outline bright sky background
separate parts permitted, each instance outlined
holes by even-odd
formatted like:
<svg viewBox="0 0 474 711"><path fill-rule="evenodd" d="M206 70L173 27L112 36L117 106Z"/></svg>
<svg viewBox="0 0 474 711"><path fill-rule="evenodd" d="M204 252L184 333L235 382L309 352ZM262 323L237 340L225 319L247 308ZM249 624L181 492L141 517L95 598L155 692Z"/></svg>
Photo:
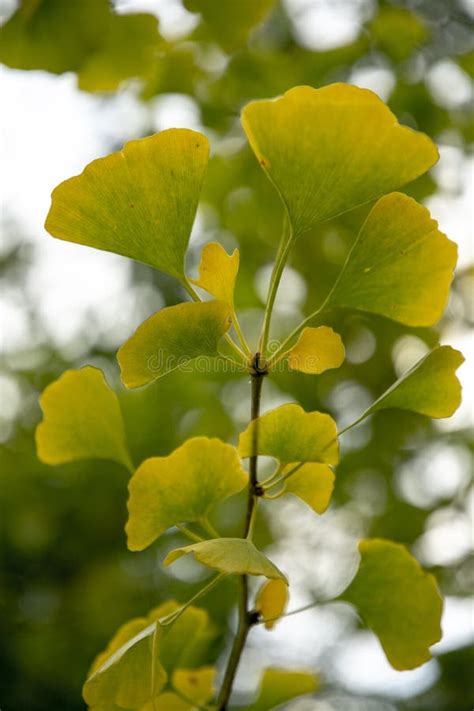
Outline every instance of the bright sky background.
<svg viewBox="0 0 474 711"><path fill-rule="evenodd" d="M140 311L140 289L131 290L130 265L124 258L51 239L42 228L53 188L62 180L80 172L86 163L150 128L157 130L173 126L199 127L199 112L192 99L179 97L160 98L145 109L128 90L106 99L77 91L73 75L57 77L41 72L21 72L2 68L0 75L2 103L0 146L2 239L7 247L12 233L18 232L33 249L25 294L14 288L2 288L0 299L2 346L7 353L34 343L24 310L25 300L36 303L48 335L65 350L93 311L97 328L111 345L118 345L146 315ZM358 632L335 653L336 667L325 671L359 693L385 692L400 698L429 687L438 674L436 660L413 672L395 673L389 666L372 634ZM474 193L473 166L455 146L441 146L441 160L434 173L441 189L427 204L445 232L459 245L461 268L473 262L472 241ZM295 29L305 46L325 49L355 38L361 17L370 11L370 3L359 1L331 3L308 0L285 0L294 17ZM306 630L310 617L335 649L344 632L343 618L328 607L286 620L275 630L270 653L275 663L282 663L278 648L296 664L308 662L318 655L318 640L308 640ZM462 516L446 511L419 542L418 555L428 564L455 562L471 543L472 503ZM436 472L436 482L422 480L414 490L409 473L401 473L399 485L406 498L439 496L439 491L462 483L466 468L459 452L445 450L432 453L429 473ZM441 339L462 350L468 362L458 371L464 387L464 403L457 415L439 428L450 429L468 422L473 410L474 345L472 335L464 330L449 328ZM183 10L177 0L117 0L120 9L156 11L161 20L161 31L171 37L192 27L196 18ZM334 549L325 553L313 570L323 571L348 543L341 533L347 525L353 543L360 532L351 530L350 523L334 511L317 522L301 526L306 540L310 529L316 545L331 530ZM466 100L466 78L447 62L437 64L426 77L427 87L449 107ZM438 648L446 650L466 642L473 633L469 608L463 601L448 599L444 618L445 638ZM351 82L374 90L387 99L394 82L388 69L354 70ZM276 561L296 573L304 567L301 534L293 533L284 551L276 551ZM259 631L244 662L253 679L261 666L262 646L268 656L267 638ZM419 355L416 339L406 343L403 367ZM0 389L14 398L11 382L0 374ZM290 606L296 607L307 602L295 595ZM289 272L288 292L294 291L295 278ZM156 293L156 310L161 306L160 295Z"/></svg>

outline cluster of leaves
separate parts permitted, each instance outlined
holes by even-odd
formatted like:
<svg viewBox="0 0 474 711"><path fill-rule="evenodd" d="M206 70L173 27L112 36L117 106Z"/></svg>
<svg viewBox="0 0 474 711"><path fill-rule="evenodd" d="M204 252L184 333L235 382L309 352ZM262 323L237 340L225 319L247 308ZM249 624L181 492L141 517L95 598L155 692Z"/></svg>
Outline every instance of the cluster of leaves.
<svg viewBox="0 0 474 711"><path fill-rule="evenodd" d="M376 95L349 85L337 84L318 89L298 86L274 101L255 101L244 108L241 121L253 152L279 195L285 209L285 226L273 273L258 350L253 354L237 318L233 293L239 268L239 251L230 255L216 242L203 249L198 280L185 274L184 262L208 158L208 140L196 131L173 129L126 145L123 150L91 163L83 173L55 189L46 227L54 237L122 254L155 267L176 278L193 300L163 309L143 323L117 353L123 382L129 389L145 385L182 366L190 367L204 357L210 365L222 357L259 380L272 375L279 363L310 375L341 366L345 356L341 337L326 325L308 326L310 320L323 320L330 310L350 309L377 314L411 327L432 326L444 310L456 260L456 247L438 228L426 209L405 194L393 192L429 169L437 160L437 150L426 136L402 126ZM247 615L271 628L286 611L288 579L251 540L259 498L271 500L291 493L321 515L330 503L339 456L338 437L377 410L397 408L436 418L450 416L460 403L460 387L454 372L464 359L449 346L437 346L342 431L330 415L289 404L255 417L234 446L208 437L193 437L167 456L145 459L136 469L130 455L118 399L96 368L69 371L46 389L41 399L44 418L37 430L38 455L44 463L57 464L92 457L115 460L132 473L129 488L127 539L130 550L142 551L173 526L191 539L193 544L170 551L164 561L165 566L188 554L217 574L183 607L172 602L125 626L95 663L83 691L90 709L194 708L214 704L213 671L201 666L202 658L193 648L188 656L185 633L178 632L187 619L204 613L190 604L229 575L267 577ZM433 576L424 572L405 547L387 540L367 539L360 542L360 566L352 582L339 598L351 604L379 639L390 663L397 669L411 669L430 659L429 647L440 638L441 599ZM289 252L318 224L368 203L373 203L341 271L321 306L290 333L275 352L268 349L273 304ZM317 680L308 673L267 670L254 708L264 710L316 688ZM242 538L221 538L210 520L211 513L228 498L248 489L251 515ZM267 479L257 480L257 460L261 454L275 459L275 469ZM218 695L217 708L225 708L229 698ZM250 475L242 468L241 459L250 458ZM168 652L178 646L184 657ZM215 298L203 301L202 290Z"/></svg>

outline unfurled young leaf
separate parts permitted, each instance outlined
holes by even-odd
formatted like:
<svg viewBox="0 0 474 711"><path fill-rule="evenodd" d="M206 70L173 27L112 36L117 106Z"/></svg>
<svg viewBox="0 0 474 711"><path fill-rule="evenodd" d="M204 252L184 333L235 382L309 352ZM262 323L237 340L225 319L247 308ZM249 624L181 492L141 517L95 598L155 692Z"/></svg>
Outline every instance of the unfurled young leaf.
<svg viewBox="0 0 474 711"><path fill-rule="evenodd" d="M91 162L81 174L62 183L52 193L52 203L45 226L50 234L60 239L118 253L151 265L184 281L184 260L197 208L209 152L208 141L204 135L188 129L169 129L143 139L128 142L122 150Z"/></svg>
<svg viewBox="0 0 474 711"><path fill-rule="evenodd" d="M212 508L228 497L241 491L248 481L248 474L242 469L237 451L234 447L217 439L209 439L205 437L197 437L187 441L167 457L156 457L148 459L141 464L129 482L129 499L128 503L129 517L126 527L129 549L138 551L147 547L171 526L182 523L198 521L207 517Z"/></svg>
<svg viewBox="0 0 474 711"><path fill-rule="evenodd" d="M40 399L40 404L43 411L43 420L38 426L36 432L37 453L40 460L47 464L55 465L80 460L96 458L116 461L129 469L133 468L128 451L122 415L117 397L105 380L103 373L98 369L89 366L78 370L69 370L45 389Z"/></svg>
<svg viewBox="0 0 474 711"><path fill-rule="evenodd" d="M239 267L239 250L235 249L231 255L227 254L224 248L218 243L208 243L203 249L199 269L199 278L195 280L189 280L195 285L202 288L217 299L226 303L234 310L234 291L235 283Z"/></svg>
<svg viewBox="0 0 474 711"><path fill-rule="evenodd" d="M333 368L337 368L341 366L345 357L345 350L340 335L334 332L332 328L324 326L314 328L305 328L301 333L297 342L292 348L288 354L288 364L291 369L300 371L309 374L320 374L329 369Z"/></svg>
<svg viewBox="0 0 474 711"><path fill-rule="evenodd" d="M253 453L253 439L254 427L258 430L258 449L257 454L277 458L281 463L302 462L320 462L335 465L338 461L338 447L336 425L333 419L329 415L318 412L307 413L298 404L286 404L268 412L253 421L239 437L239 451L242 458L250 457Z"/></svg>
<svg viewBox="0 0 474 711"><path fill-rule="evenodd" d="M431 658L429 647L441 639L440 623L442 611L442 601L434 576L424 571L418 562L402 545L389 541L378 539L365 539L358 544L361 557L359 569L349 588L342 594L341 598L353 604L365 622L378 636L390 664L397 670L408 670L419 666Z"/></svg>
<svg viewBox="0 0 474 711"><path fill-rule="evenodd" d="M84 700L91 708L106 709L114 709L116 705L121 708L139 711L155 697L160 698L166 683L175 670L182 668L189 669L200 666L207 653L215 635L215 631L205 610L193 607L188 607L172 626L163 629L157 621L180 607L175 601L169 601L154 609L146 617L133 619L120 628L107 647L96 659L83 689ZM154 644L156 652L154 656L152 651Z"/></svg>
<svg viewBox="0 0 474 711"><path fill-rule="evenodd" d="M310 462L302 465L292 474L288 478L285 482L285 493L292 494L303 501L318 514L324 513L328 508L334 487L335 475L331 468L325 464L314 463ZM290 464L287 469L291 471L293 465Z"/></svg>
<svg viewBox="0 0 474 711"><path fill-rule="evenodd" d="M222 573L231 574L262 576L272 579L280 578L286 581L286 577L264 554L259 551L250 540L238 538L221 538L204 541L171 551L163 563L168 566L184 555L193 554L196 559L203 564Z"/></svg>
<svg viewBox="0 0 474 711"><path fill-rule="evenodd" d="M255 609L259 612L261 617L265 622L266 629L270 630L274 627L285 610L288 602L288 586L285 581L278 579L273 580L269 580L262 585L257 594L255 602Z"/></svg>
<svg viewBox="0 0 474 711"><path fill-rule="evenodd" d="M378 201L369 214L350 253L328 301L328 306L338 306L376 313L410 326L431 326L439 320L446 305L457 257L457 246L438 230L437 222L431 218L428 210L409 197L401 193L391 193Z"/></svg>
<svg viewBox="0 0 474 711"><path fill-rule="evenodd" d="M123 345L119 350L117 356L120 365L122 381L129 389L147 384L180 367L188 367L192 361L201 356L207 358L218 356L218 342L231 326L231 318L229 306L220 300L208 302L188 302L165 308L155 314L142 323L135 332Z"/></svg>
<svg viewBox="0 0 474 711"><path fill-rule="evenodd" d="M274 708L303 695L314 693L318 688L320 684L318 677L310 672L291 670L286 670L275 668L269 668L264 671L257 696L254 702L245 706L245 711L269 711Z"/></svg>
<svg viewBox="0 0 474 711"><path fill-rule="evenodd" d="M209 702L213 697L216 674L216 668L208 666L196 669L177 669L172 676L172 685L183 697L192 702L197 706L203 706Z"/></svg>
<svg viewBox="0 0 474 711"><path fill-rule="evenodd" d="M437 148L427 136L399 124L396 118L382 101L370 91L345 84L334 84L318 89L307 86L295 87L277 99L254 101L245 107L242 114L242 123L253 151L279 193L288 213L295 237L308 230L319 222L343 213L400 187L426 172L438 159Z"/></svg>
<svg viewBox="0 0 474 711"><path fill-rule="evenodd" d="M464 361L463 354L449 346L439 346L429 353L397 381L370 408L371 412L377 410L395 408L410 410L434 418L446 418L452 416L461 403L461 385L455 373Z"/></svg>

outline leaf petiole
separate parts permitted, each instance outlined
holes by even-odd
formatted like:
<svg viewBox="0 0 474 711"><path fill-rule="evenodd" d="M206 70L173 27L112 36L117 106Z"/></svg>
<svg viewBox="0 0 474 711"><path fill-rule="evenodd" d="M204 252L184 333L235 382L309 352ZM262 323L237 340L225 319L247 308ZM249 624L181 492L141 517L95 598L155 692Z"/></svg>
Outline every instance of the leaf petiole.
<svg viewBox="0 0 474 711"><path fill-rule="evenodd" d="M218 584L226 575L226 573L219 573L206 585L202 588L183 605L172 613L163 617L159 618L158 622L162 626L167 626L174 623L185 611L192 604L206 594Z"/></svg>

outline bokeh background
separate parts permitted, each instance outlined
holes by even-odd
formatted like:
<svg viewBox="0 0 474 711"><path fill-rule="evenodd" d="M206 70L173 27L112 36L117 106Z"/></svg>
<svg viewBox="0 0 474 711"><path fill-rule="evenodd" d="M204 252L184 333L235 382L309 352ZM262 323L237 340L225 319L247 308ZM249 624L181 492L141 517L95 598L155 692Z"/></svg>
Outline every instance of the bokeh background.
<svg viewBox="0 0 474 711"><path fill-rule="evenodd" d="M280 0L116 0L40 0L0 1L1 93L1 274L0 457L1 479L0 706L3 711L78 711L85 708L79 691L91 661L120 624L171 596L183 601L203 583L204 570L185 560L165 572L158 562L178 538L172 533L141 554L127 552L123 528L126 517L127 475L117 464L95 461L52 468L37 462L32 434L40 416L38 394L65 369L90 363L102 368L119 393L135 460L168 452L191 435L202 434L233 440L248 420L248 384L245 376L175 372L146 389L126 393L120 386L115 351L140 322L150 314L185 297L168 277L124 258L53 240L43 230L51 190L62 180L81 171L87 162L120 147L125 141L178 125L198 129L210 137L212 155L189 253L189 271L195 269L203 243L217 239L242 251L237 302L245 329L256 335L283 215L278 200L246 144L239 122L239 108L250 99L274 96L295 85L347 81L376 91L404 123L429 133L441 146L440 164L406 190L427 205L444 230L460 247L459 266L447 312L438 328L414 330L371 316L348 312L329 321L342 335L348 352L345 366L320 377L280 374L265 384L263 409L296 400L307 409L329 410L343 427L436 342L448 343L463 350L468 362L459 370L465 393L464 404L452 420L432 422L411 413L383 412L345 436L333 504L324 517L315 517L301 502L284 499L262 507L257 541L291 577L291 608L335 596L350 578L356 564L355 542L362 536L383 536L405 543L436 576L446 598L443 641L434 647L434 659L416 671L397 673L390 668L374 635L362 629L348 606L329 602L281 622L274 632L253 631L238 677L235 700L243 703L252 696L262 666L308 667L322 674L326 683L317 697L287 705L297 711L469 711L474 705L473 607L469 598L473 579L471 462L469 364L473 349L472 252L469 245L473 204L473 4L471 0ZM369 207L320 226L297 243L277 301L273 335L282 334L318 305L330 287ZM203 603L224 632L233 626L234 586L218 587ZM227 505L218 523L226 536L237 529L242 501ZM223 644L213 650L215 659L226 651Z"/></svg>

